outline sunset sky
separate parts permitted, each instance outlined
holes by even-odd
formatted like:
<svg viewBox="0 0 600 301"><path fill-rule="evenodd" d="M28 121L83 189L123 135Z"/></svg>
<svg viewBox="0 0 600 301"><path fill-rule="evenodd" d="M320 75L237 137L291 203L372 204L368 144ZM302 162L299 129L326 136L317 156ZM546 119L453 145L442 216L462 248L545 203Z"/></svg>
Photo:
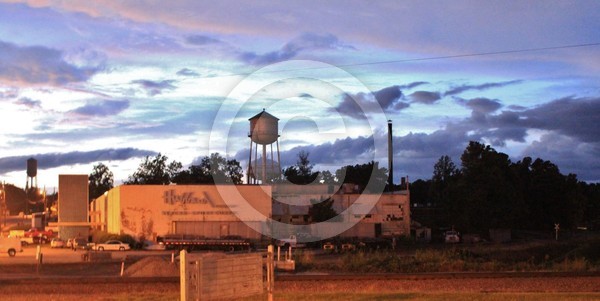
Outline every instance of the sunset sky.
<svg viewBox="0 0 600 301"><path fill-rule="evenodd" d="M448 154L460 166L460 156L470 140L480 141L510 155L514 162L525 156L549 160L558 165L562 174L575 173L580 180L600 182L600 1L166 1L0 1L0 119L0 180L25 187L27 158L34 157L39 161L38 186L57 187L59 174L89 174L96 163L103 162L113 171L117 185L131 175L145 156L160 153L187 166L214 151L248 164L248 119L264 109L280 119L282 166L294 164L299 150L307 150L316 170L335 170L341 166L375 160L387 168L386 121L394 121L394 180L406 175L412 180L431 178L434 162Z"/></svg>

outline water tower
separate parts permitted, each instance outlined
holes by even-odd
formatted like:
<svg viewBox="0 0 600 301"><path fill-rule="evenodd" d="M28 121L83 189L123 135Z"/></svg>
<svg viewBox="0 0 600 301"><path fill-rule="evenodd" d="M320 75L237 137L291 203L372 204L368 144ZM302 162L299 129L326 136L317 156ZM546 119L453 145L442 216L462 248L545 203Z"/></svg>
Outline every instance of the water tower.
<svg viewBox="0 0 600 301"><path fill-rule="evenodd" d="M26 205L26 213L28 214L30 210L30 205L34 207L37 203L38 188L37 183L37 160L33 158L29 158L27 161L27 179L26 186L25 190L27 198Z"/></svg>
<svg viewBox="0 0 600 301"><path fill-rule="evenodd" d="M249 119L250 123L250 132L248 136L251 138L249 160L247 176L247 180L248 184L257 184L260 179L262 184L266 184L268 179L280 178L281 174L279 146L278 141L279 136L278 131L278 123L279 119L268 113L263 108L263 111ZM262 156L259 164L258 151L259 145L262 145ZM273 144L276 143L277 161L274 157ZM270 145L270 159L268 159L267 152L267 145ZM254 151L254 160L253 157L253 149Z"/></svg>
<svg viewBox="0 0 600 301"><path fill-rule="evenodd" d="M27 161L27 175L26 192L27 190L35 188L37 191L37 160L33 158L29 158Z"/></svg>

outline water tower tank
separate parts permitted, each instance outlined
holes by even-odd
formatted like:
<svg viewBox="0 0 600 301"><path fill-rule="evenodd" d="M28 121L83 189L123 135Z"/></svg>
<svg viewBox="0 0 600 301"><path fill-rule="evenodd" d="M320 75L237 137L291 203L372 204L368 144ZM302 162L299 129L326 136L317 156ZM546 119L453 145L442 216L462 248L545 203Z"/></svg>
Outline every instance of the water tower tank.
<svg viewBox="0 0 600 301"><path fill-rule="evenodd" d="M27 176L32 178L37 176L37 160L33 158L31 158L27 160Z"/></svg>
<svg viewBox="0 0 600 301"><path fill-rule="evenodd" d="M250 123L250 132L249 136L253 142L258 143L256 144L266 145L274 143L279 138L278 131L278 123L279 119L268 113L263 109L262 112L249 119Z"/></svg>

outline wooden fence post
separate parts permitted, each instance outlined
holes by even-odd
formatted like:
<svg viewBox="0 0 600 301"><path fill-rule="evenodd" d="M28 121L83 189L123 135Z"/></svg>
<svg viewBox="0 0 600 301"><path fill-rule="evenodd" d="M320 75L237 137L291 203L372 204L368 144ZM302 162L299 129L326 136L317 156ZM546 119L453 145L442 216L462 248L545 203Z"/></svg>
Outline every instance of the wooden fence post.
<svg viewBox="0 0 600 301"><path fill-rule="evenodd" d="M267 264L267 285L268 301L273 301L274 281L274 250L273 245L269 245L268 247Z"/></svg>
<svg viewBox="0 0 600 301"><path fill-rule="evenodd" d="M181 250L180 255L180 293L181 301L186 301L189 299L189 295L188 291L189 281L187 278L187 264L186 253L188 253L184 250Z"/></svg>

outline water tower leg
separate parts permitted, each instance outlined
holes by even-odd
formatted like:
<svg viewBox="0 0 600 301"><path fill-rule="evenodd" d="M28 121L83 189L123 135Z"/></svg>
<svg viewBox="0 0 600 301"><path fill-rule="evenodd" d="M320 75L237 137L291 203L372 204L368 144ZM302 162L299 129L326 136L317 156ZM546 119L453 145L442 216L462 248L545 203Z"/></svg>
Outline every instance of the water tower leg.
<svg viewBox="0 0 600 301"><path fill-rule="evenodd" d="M267 145L263 144L262 155L262 183L263 185L267 183L266 178L266 163L267 165L266 156L266 146Z"/></svg>
<svg viewBox="0 0 600 301"><path fill-rule="evenodd" d="M250 181L250 179L252 171L252 141L250 141L250 146L249 159L248 163L247 178L247 184L251 184Z"/></svg>

